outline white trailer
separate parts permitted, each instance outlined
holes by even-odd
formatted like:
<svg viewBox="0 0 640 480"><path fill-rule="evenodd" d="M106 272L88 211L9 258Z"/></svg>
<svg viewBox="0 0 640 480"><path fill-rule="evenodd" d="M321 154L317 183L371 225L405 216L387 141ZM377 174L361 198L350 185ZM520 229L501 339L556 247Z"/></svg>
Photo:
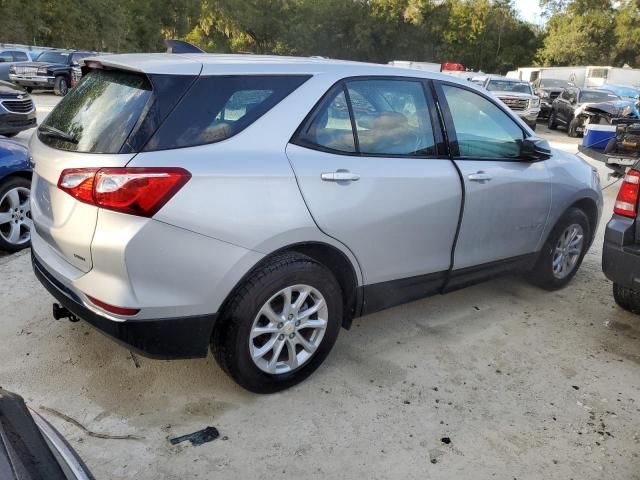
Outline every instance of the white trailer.
<svg viewBox="0 0 640 480"><path fill-rule="evenodd" d="M584 87L585 85L586 72L588 67L582 66L574 66L570 67L546 67L541 70L539 78L546 79L551 79L564 80L569 82L580 88Z"/></svg>
<svg viewBox="0 0 640 480"><path fill-rule="evenodd" d="M588 66L586 69L586 77L584 87L600 87L605 84L625 85L631 87L640 87L640 69L635 69L628 67L621 68L606 66Z"/></svg>
<svg viewBox="0 0 640 480"><path fill-rule="evenodd" d="M441 72L441 64L437 63L407 61L395 60L389 62L389 65L396 67L406 68L419 70L433 72Z"/></svg>

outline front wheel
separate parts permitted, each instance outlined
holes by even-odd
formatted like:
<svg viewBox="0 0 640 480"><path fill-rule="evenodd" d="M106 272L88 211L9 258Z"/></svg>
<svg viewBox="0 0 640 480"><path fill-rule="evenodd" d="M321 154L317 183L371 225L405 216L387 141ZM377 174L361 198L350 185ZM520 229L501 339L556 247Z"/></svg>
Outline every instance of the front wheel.
<svg viewBox="0 0 640 480"><path fill-rule="evenodd" d="M255 271L243 284L225 309L212 338L212 351L218 363L238 384L255 393L273 393L290 387L304 380L319 367L329 353L335 342L342 322L342 295L338 282L328 269L306 256L294 252L275 257Z"/></svg>
<svg viewBox="0 0 640 480"><path fill-rule="evenodd" d="M554 290L562 288L568 284L575 275L581 264L590 242L591 236L591 231L588 219L584 212L577 208L571 208L557 223L544 245L533 269L530 273L529 278L532 283L546 290Z"/></svg>
<svg viewBox="0 0 640 480"><path fill-rule="evenodd" d="M556 130L558 126L557 121L556 113L553 109L549 114L548 121L548 128L551 130Z"/></svg>
<svg viewBox="0 0 640 480"><path fill-rule="evenodd" d="M578 131L577 130L578 126L578 122L574 117L569 124L568 127L568 136L574 138L578 137L579 135Z"/></svg>
<svg viewBox="0 0 640 480"><path fill-rule="evenodd" d="M68 92L69 89L68 84L67 78L63 76L58 76L55 78L54 87L54 93L59 96L65 96Z"/></svg>

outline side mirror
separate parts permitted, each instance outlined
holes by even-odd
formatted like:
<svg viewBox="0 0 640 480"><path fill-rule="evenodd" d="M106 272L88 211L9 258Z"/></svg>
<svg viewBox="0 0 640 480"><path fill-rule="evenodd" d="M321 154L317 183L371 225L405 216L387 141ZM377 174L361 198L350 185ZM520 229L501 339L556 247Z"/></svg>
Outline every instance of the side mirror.
<svg viewBox="0 0 640 480"><path fill-rule="evenodd" d="M535 137L527 137L529 138L524 138L521 144L520 155L520 159L527 161L542 161L551 158L551 149L548 142L543 139Z"/></svg>

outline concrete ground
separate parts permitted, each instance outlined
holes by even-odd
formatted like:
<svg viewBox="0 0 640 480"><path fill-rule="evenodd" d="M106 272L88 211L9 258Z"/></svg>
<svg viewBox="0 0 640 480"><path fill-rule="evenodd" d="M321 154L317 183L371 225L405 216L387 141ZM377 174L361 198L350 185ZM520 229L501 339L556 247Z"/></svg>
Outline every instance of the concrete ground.
<svg viewBox="0 0 640 480"><path fill-rule="evenodd" d="M618 185L605 190L605 211L596 239L573 283L559 292L544 292L515 277L506 277L443 296L437 296L356 320L351 331L343 331L326 363L306 382L286 392L268 396L252 395L233 384L211 359L165 362L136 357L84 323L54 322L51 317L51 298L31 274L28 252L0 258L0 305L3 313L0 325L0 386L20 393L67 437L99 479L269 478L448 479L640 479L640 318L616 308L600 263L603 227L609 217ZM222 438L195 448L185 443L173 447L167 439L209 426L218 427ZM50 407L76 419L92 431L114 435L136 434L141 440L109 440L91 437L75 426L45 411ZM560 148L575 152L577 141L567 138L565 132L550 133L540 124L540 133ZM603 185L607 184L607 170L599 165ZM50 97L36 96L38 104L51 101Z"/></svg>

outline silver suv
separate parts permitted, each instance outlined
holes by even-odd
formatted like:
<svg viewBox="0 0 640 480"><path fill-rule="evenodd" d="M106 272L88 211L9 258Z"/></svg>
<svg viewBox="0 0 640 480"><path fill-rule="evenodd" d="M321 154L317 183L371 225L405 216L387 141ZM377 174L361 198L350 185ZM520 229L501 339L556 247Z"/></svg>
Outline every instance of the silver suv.
<svg viewBox="0 0 640 480"><path fill-rule="evenodd" d="M320 366L334 344L340 327L348 328L357 317L430 295L450 291L506 271L520 270L545 289L562 288L575 274L598 226L602 203L597 172L577 157L553 150L507 108L480 87L439 74L357 63L281 57L158 54L109 56L86 61L91 71L57 106L39 128L30 145L36 168L32 179L33 263L36 275L61 305L55 305L56 317L80 317L133 349L156 358L206 357L209 344L220 366L242 386L254 392L275 392L300 382Z"/></svg>

